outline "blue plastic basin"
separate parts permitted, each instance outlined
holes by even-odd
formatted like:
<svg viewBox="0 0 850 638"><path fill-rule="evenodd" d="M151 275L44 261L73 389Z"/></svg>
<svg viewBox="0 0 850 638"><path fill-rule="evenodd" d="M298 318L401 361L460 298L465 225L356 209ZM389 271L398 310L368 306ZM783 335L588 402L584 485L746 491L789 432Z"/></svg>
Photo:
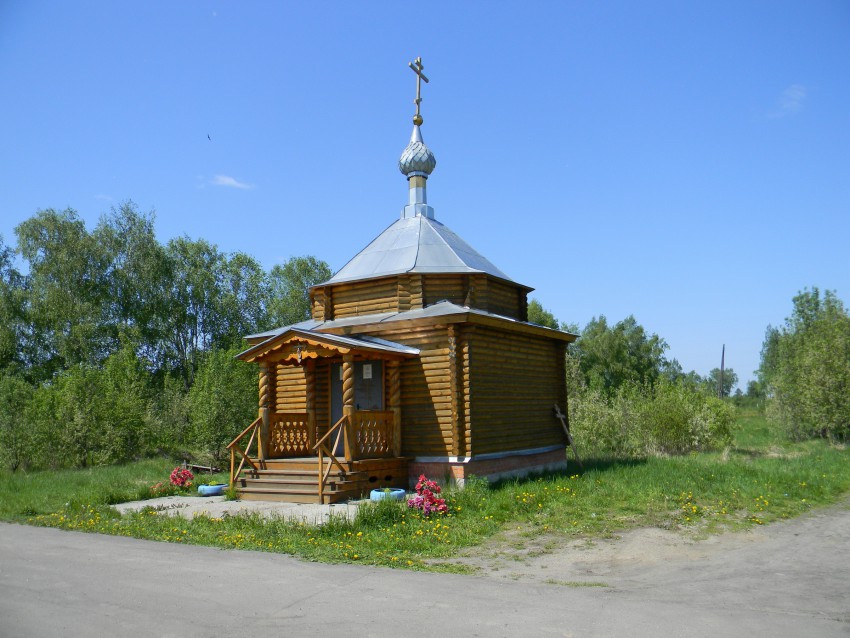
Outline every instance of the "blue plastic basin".
<svg viewBox="0 0 850 638"><path fill-rule="evenodd" d="M406 495L406 490L399 488L390 488L389 491L382 489L373 489L370 493L370 500L377 501L384 499L389 499L403 501Z"/></svg>
<svg viewBox="0 0 850 638"><path fill-rule="evenodd" d="M228 487L228 484L217 484L213 485L199 485L198 490L199 495L204 496L208 496L219 495L223 494Z"/></svg>

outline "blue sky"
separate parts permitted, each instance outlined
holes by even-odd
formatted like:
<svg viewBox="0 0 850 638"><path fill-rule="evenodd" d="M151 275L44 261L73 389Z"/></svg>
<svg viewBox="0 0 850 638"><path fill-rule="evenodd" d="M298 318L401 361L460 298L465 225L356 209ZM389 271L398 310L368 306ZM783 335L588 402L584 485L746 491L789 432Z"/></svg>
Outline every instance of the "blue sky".
<svg viewBox="0 0 850 638"><path fill-rule="evenodd" d="M143 211L155 210L160 240L182 235L207 238L226 251L246 251L268 268L294 255L313 254L338 269L396 218L406 201L406 184L395 164L410 135L415 79L406 63L421 55L431 83L423 87L423 135L439 163L429 182L429 202L445 223L515 280L537 289L532 295L561 320L583 324L599 314L614 322L630 314L669 343L668 355L702 374L719 365L721 345L744 383L756 368L765 327L782 322L797 291L814 284L850 302L850 2L472 2L454 3L80 2L6 2L0 3L0 128L0 234L13 245L15 226L42 208L75 208L91 228L112 207L129 198Z"/></svg>

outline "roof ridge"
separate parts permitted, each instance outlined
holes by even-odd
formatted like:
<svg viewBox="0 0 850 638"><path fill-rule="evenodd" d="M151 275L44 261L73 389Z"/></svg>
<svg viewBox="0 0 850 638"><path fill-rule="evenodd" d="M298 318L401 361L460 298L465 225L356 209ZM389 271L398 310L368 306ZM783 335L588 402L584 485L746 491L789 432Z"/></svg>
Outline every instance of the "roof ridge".
<svg viewBox="0 0 850 638"><path fill-rule="evenodd" d="M418 215L419 223L419 232L417 233L416 252L413 261L412 266L405 272L409 273L416 270L419 261L419 257L421 248L422 226L422 219L428 219L422 216L423 215Z"/></svg>

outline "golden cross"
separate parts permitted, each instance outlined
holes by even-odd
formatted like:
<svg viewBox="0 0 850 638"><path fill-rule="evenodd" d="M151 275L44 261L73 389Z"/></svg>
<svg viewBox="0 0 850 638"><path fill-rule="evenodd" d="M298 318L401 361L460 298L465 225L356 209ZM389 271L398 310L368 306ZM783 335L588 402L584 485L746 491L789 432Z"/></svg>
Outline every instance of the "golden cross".
<svg viewBox="0 0 850 638"><path fill-rule="evenodd" d="M428 78L421 72L424 68L421 61L421 57L417 57L414 62L407 65L417 74L417 85L416 98L414 102L416 106L416 113L413 119L415 125L420 125L423 123L423 119L420 114L421 93L421 80L423 80L427 83L429 82Z"/></svg>

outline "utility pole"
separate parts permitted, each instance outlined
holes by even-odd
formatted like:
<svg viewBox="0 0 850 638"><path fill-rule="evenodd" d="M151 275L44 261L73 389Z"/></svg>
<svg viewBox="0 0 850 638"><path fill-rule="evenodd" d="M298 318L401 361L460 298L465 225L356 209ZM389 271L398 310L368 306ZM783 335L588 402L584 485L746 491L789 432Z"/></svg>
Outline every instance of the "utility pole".
<svg viewBox="0 0 850 638"><path fill-rule="evenodd" d="M723 344L722 351L720 372L718 386L718 398L723 398L723 386L725 363L725 344Z"/></svg>

